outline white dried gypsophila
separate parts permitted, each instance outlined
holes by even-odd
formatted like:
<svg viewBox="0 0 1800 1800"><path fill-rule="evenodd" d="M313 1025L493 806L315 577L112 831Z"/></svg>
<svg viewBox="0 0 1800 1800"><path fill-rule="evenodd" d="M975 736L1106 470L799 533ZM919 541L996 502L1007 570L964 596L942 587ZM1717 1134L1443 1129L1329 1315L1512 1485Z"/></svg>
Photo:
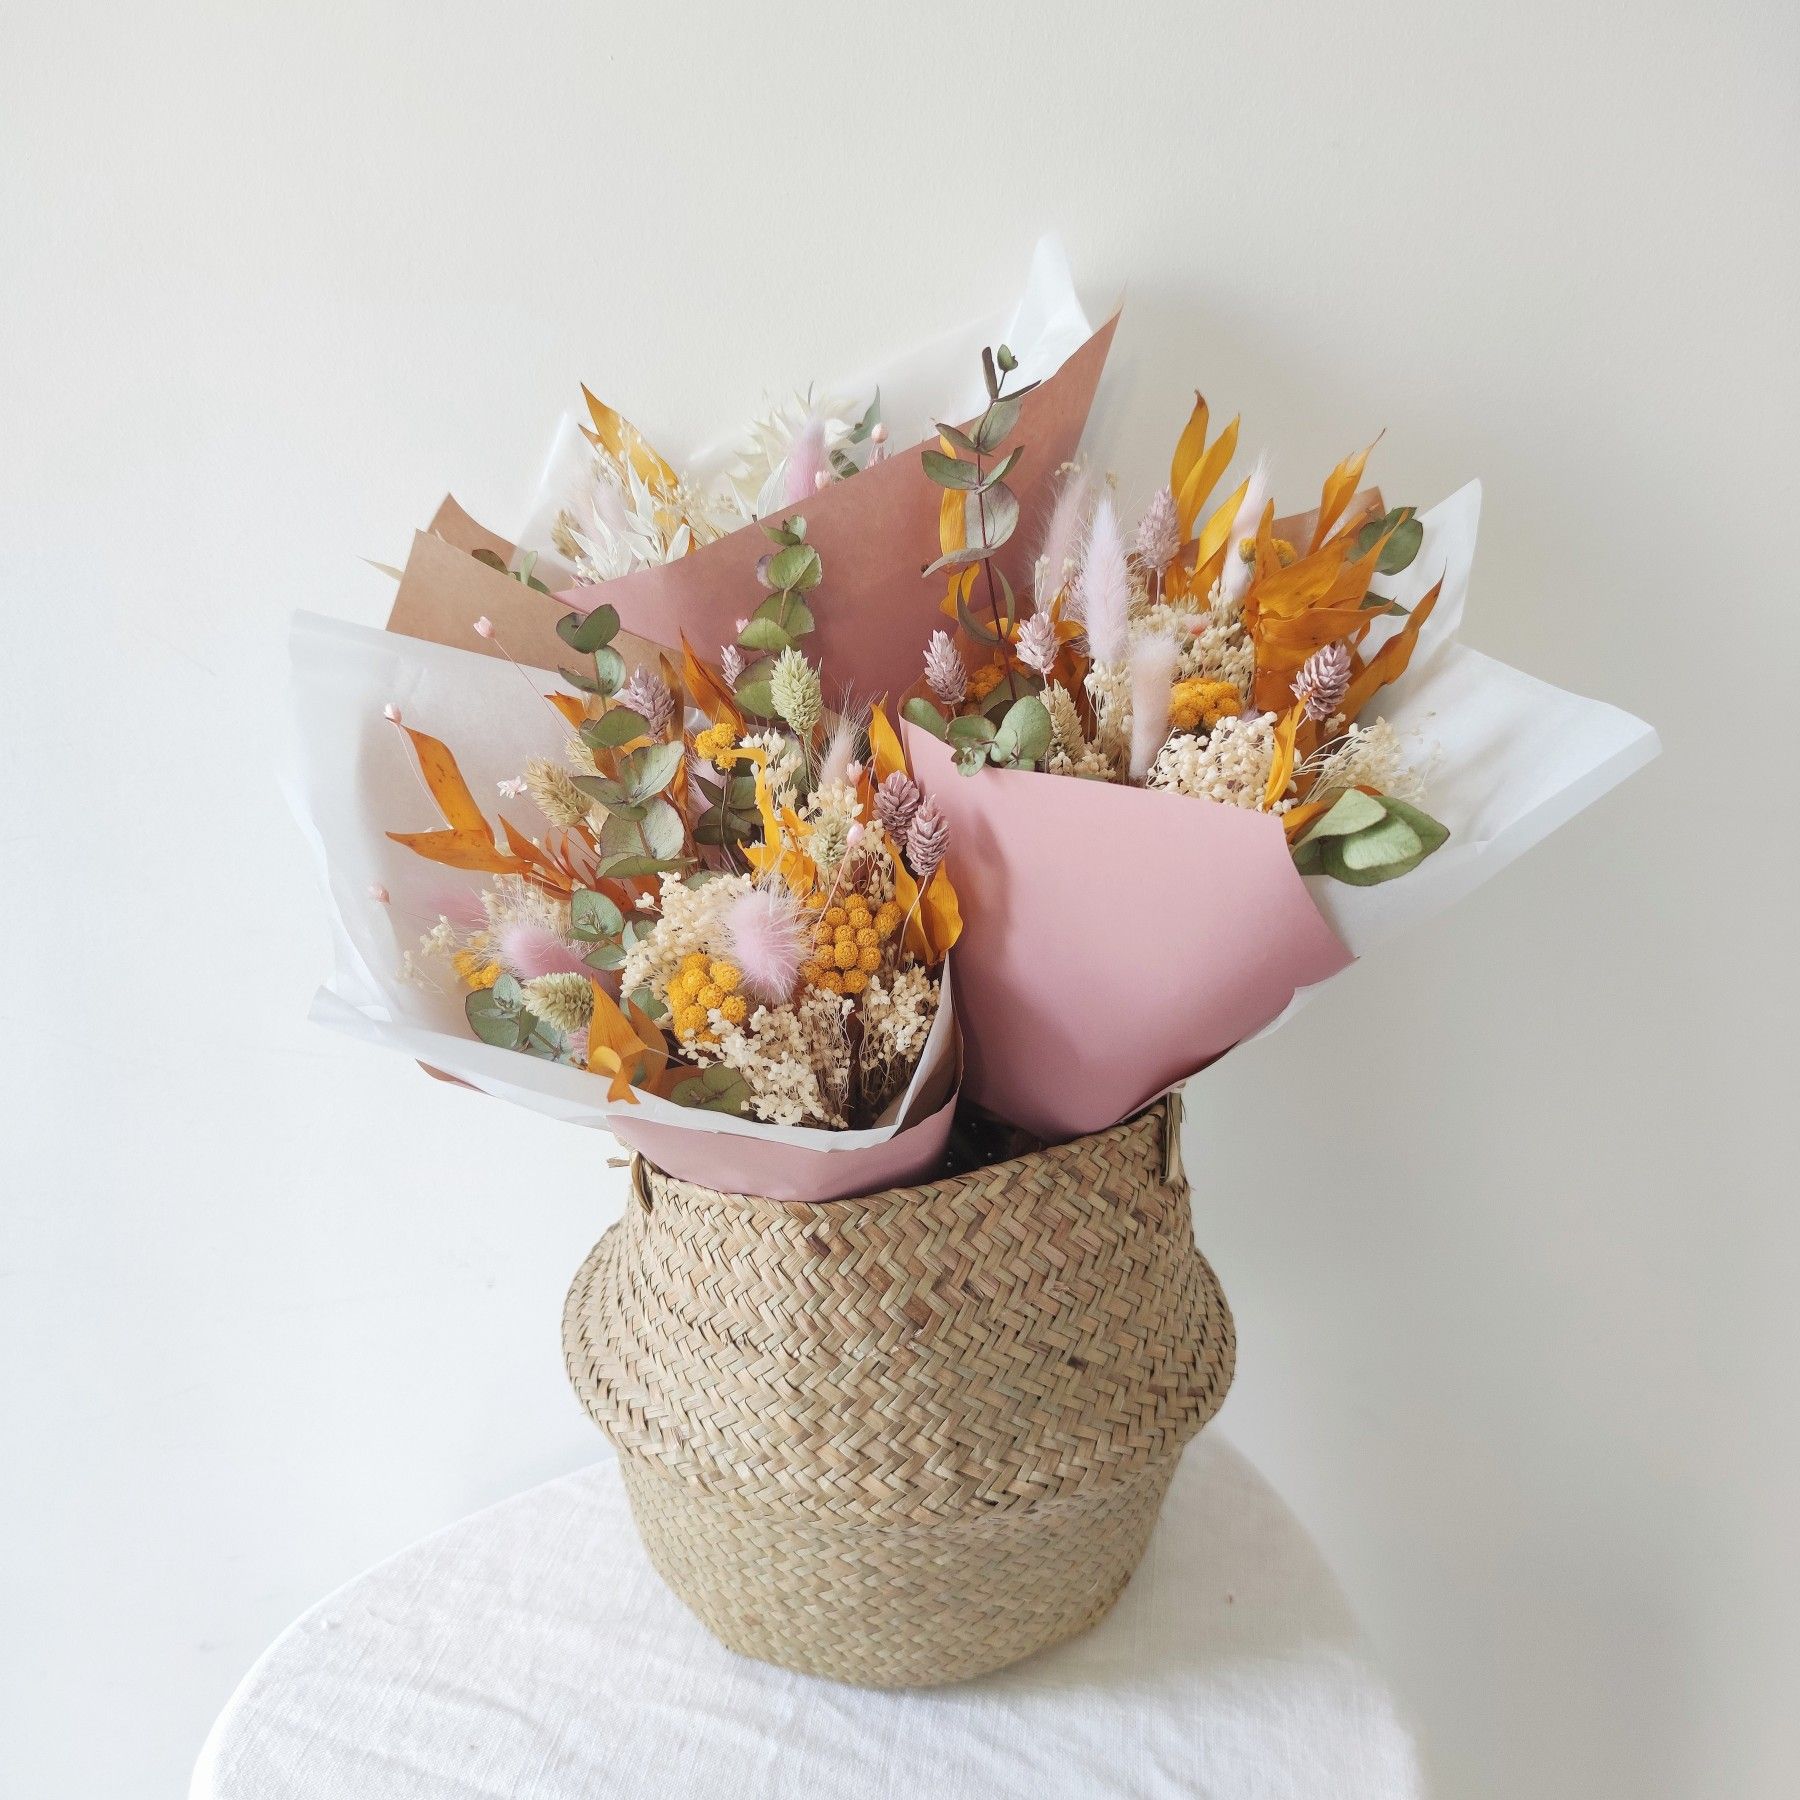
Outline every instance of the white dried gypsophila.
<svg viewBox="0 0 1800 1800"><path fill-rule="evenodd" d="M860 1000L860 1015L863 1031L863 1067L877 1072L904 1067L909 1074L921 1054L938 1010L940 987L924 966L916 963L896 971L885 980L880 976L872 977Z"/></svg>
<svg viewBox="0 0 1800 1800"><path fill-rule="evenodd" d="M731 901L749 890L752 881L748 875L721 875L691 888L678 876L667 872L660 877L659 908L662 917L628 949L621 967L621 991L628 994L646 985L660 998L665 994L669 979L679 971L683 958L694 952L713 953L723 934L722 914Z"/></svg>
<svg viewBox="0 0 1800 1800"><path fill-rule="evenodd" d="M1189 621L1190 632L1195 621L1201 623L1200 631L1192 633L1184 647L1178 667L1179 679L1198 678L1230 682L1248 707L1250 703L1255 671L1254 647L1242 624L1242 602L1217 600L1207 611Z"/></svg>
<svg viewBox="0 0 1800 1800"><path fill-rule="evenodd" d="M772 800L779 806L794 804L805 769L805 753L800 744L790 736L772 728L742 737L739 747L763 749L767 756L765 774Z"/></svg>
<svg viewBox="0 0 1800 1800"><path fill-rule="evenodd" d="M749 1094L748 1108L757 1117L771 1123L842 1128L847 1122L843 1103L849 1087L850 1053L843 1022L852 1003L821 988L806 988L798 1000L775 1007L759 1006L741 1027L725 1026L715 1043L695 1048L696 1059L721 1063L743 1075Z"/></svg>
<svg viewBox="0 0 1800 1800"><path fill-rule="evenodd" d="M1205 738L1184 734L1176 736L1163 747L1151 769L1146 785L1249 809L1261 809L1275 753L1275 715L1263 714L1224 717ZM1271 810L1284 813L1294 803L1286 795Z"/></svg>
<svg viewBox="0 0 1800 1800"><path fill-rule="evenodd" d="M1423 796L1431 758L1410 759L1404 741L1384 717L1367 726L1352 725L1342 737L1321 747L1296 773L1314 775L1308 799L1328 803L1353 787L1366 787L1400 800L1413 803Z"/></svg>
<svg viewBox="0 0 1800 1800"><path fill-rule="evenodd" d="M1128 664L1096 664L1090 667L1084 682L1095 716L1094 748L1114 770L1122 769L1130 736L1131 716L1131 676Z"/></svg>

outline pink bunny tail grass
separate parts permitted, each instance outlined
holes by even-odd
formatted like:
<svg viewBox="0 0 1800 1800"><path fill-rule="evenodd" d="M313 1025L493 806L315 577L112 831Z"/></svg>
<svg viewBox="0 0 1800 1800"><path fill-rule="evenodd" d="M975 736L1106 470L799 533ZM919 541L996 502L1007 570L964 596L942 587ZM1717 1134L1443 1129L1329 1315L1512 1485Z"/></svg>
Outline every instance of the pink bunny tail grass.
<svg viewBox="0 0 1800 1800"><path fill-rule="evenodd" d="M521 982L552 974L573 973L588 976L593 973L577 951L545 926L526 920L514 920L503 924L496 934L496 956L502 967Z"/></svg>
<svg viewBox="0 0 1800 1800"><path fill-rule="evenodd" d="M1073 469L1065 476L1045 530L1040 556L1036 566L1034 591L1037 607L1045 612L1068 584L1070 568L1079 560L1091 494L1091 479L1086 469Z"/></svg>
<svg viewBox="0 0 1800 1800"><path fill-rule="evenodd" d="M1130 772L1132 781L1142 783L1169 735L1172 688L1178 665L1178 650L1174 638L1159 634L1141 638L1130 650L1132 716L1130 747Z"/></svg>
<svg viewBox="0 0 1800 1800"><path fill-rule="evenodd" d="M733 960L742 974L745 991L753 998L773 1005L785 1001L793 990L808 941L797 900L783 887L754 887L729 903L723 918Z"/></svg>
<svg viewBox="0 0 1800 1800"><path fill-rule="evenodd" d="M810 414L790 443L784 466L782 492L784 505L800 502L811 498L821 485L830 483L831 470L826 448L824 419Z"/></svg>
<svg viewBox="0 0 1800 1800"><path fill-rule="evenodd" d="M1111 498L1103 496L1096 507L1078 582L1082 618L1094 664L1119 666L1127 660L1130 590L1125 547Z"/></svg>
<svg viewBox="0 0 1800 1800"><path fill-rule="evenodd" d="M1239 556L1238 547L1244 538L1255 536L1268 500L1273 460L1264 452L1258 458L1249 478L1244 497L1233 520L1220 577L1220 597L1228 602L1237 600L1248 586L1252 568Z"/></svg>
<svg viewBox="0 0 1800 1800"><path fill-rule="evenodd" d="M430 886L423 897L424 908L434 918L443 917L462 932L484 931L489 923L480 892L468 888L442 883Z"/></svg>
<svg viewBox="0 0 1800 1800"><path fill-rule="evenodd" d="M816 786L820 788L843 784L851 780L850 769L857 759L863 729L861 721L854 713L839 714L820 762Z"/></svg>

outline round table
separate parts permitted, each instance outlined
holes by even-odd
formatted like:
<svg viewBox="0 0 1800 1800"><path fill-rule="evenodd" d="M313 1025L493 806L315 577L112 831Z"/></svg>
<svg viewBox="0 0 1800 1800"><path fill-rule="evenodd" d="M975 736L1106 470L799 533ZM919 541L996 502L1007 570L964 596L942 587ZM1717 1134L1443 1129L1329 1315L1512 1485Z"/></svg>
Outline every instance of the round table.
<svg viewBox="0 0 1800 1800"><path fill-rule="evenodd" d="M482 1511L386 1561L313 1608L281 1636L246 1677L211 1733L193 1780L192 1800L712 1800L994 1800L994 1796L1205 1796L1209 1800L1410 1800L1422 1790L1412 1743L1333 1578L1303 1529L1249 1463L1213 1430L1187 1452L1145 1561L1111 1615L1082 1638L962 1687L910 1692L861 1691L744 1660L720 1647L659 1581L642 1551L611 1459Z"/></svg>

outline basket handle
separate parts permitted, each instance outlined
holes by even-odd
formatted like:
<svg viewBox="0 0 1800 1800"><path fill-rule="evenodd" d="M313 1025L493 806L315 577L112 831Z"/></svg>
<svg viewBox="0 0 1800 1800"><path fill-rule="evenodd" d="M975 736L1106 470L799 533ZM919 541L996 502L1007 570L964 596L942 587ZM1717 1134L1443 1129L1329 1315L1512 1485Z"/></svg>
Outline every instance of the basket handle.
<svg viewBox="0 0 1800 1800"><path fill-rule="evenodd" d="M1177 1087L1163 1097L1163 1155L1162 1178L1164 1185L1173 1186L1185 1179L1181 1147L1181 1132L1184 1113L1184 1101L1182 1091Z"/></svg>

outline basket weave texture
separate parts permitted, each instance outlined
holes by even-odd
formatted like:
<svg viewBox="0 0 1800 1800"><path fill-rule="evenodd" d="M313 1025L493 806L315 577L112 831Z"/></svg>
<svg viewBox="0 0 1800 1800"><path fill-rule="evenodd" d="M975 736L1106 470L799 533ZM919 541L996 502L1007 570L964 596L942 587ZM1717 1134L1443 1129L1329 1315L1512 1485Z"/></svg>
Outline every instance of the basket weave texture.
<svg viewBox="0 0 1800 1800"><path fill-rule="evenodd" d="M805 1205L713 1192L635 1165L636 1199L577 1274L564 1315L564 1350L577 1395L617 1447L637 1523L658 1572L721 1640L744 1655L866 1686L926 1685L968 1678L1075 1635L1107 1612L1140 1560L1182 1448L1222 1404L1235 1362L1232 1320L1212 1271L1196 1248L1178 1153L1179 1110L1169 1101L1111 1130L944 1180L849 1200Z"/></svg>

